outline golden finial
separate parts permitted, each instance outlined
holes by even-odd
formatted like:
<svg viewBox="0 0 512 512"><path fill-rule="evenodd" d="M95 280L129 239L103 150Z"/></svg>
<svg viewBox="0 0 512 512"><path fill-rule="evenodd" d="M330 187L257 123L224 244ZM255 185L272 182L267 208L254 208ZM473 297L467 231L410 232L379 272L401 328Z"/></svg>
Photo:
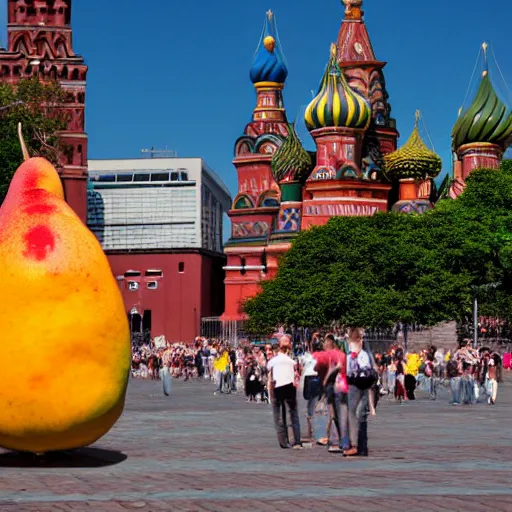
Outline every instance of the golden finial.
<svg viewBox="0 0 512 512"><path fill-rule="evenodd" d="M330 52L331 58L336 58L337 56L337 45L335 43L331 43Z"/></svg>
<svg viewBox="0 0 512 512"><path fill-rule="evenodd" d="M356 20L361 19L363 14L362 9L363 0L341 0L345 5L345 12L344 12L346 19L354 19Z"/></svg>
<svg viewBox="0 0 512 512"><path fill-rule="evenodd" d="M273 11L269 9L266 14L269 21L271 21L273 16Z"/></svg>
<svg viewBox="0 0 512 512"><path fill-rule="evenodd" d="M484 78L488 73L488 57L487 52L489 45L488 43L484 41L482 45L482 47L484 58L484 69L482 75Z"/></svg>
<svg viewBox="0 0 512 512"><path fill-rule="evenodd" d="M420 117L421 115L420 110L416 110L415 115L415 125L417 128L419 123Z"/></svg>

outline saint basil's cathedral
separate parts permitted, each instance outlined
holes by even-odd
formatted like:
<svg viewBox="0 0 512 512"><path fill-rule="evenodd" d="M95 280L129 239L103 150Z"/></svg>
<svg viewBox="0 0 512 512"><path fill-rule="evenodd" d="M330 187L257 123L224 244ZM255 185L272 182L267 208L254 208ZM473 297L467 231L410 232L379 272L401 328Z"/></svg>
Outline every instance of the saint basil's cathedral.
<svg viewBox="0 0 512 512"><path fill-rule="evenodd" d="M377 60L364 21L363 0L343 0L345 11L337 42L331 45L326 68L316 95L305 109L304 122L316 145L316 153L305 151L293 123L288 122L283 99L283 91L288 72L279 39L274 15L270 10L266 15L263 30L250 70L250 77L256 91L256 103L251 120L235 144L234 164L238 174L238 193L228 214L232 223L232 234L224 248L227 259L225 283L226 306L223 321L244 320L243 305L245 300L258 294L260 281L276 276L279 259L290 247L298 233L312 226L325 224L332 216L370 216L380 211L421 214L432 208L436 200L443 197L455 198L463 191L466 177L476 168L498 168L505 152L512 142L512 114L496 94L487 70L483 72L475 99L465 111L461 111L452 131L453 175L447 176L438 190L433 180L441 173L441 160L423 141L419 131L419 112L412 135L401 148L397 149L398 132L391 111L384 75L385 62Z"/></svg>

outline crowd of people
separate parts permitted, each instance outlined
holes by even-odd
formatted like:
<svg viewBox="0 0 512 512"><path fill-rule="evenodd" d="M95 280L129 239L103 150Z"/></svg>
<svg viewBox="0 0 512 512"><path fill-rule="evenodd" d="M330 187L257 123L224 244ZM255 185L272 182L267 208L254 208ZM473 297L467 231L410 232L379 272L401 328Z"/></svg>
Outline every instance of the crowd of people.
<svg viewBox="0 0 512 512"><path fill-rule="evenodd" d="M432 346L420 352L406 352L401 346L392 346L384 353L372 353L369 346L363 344L363 330L350 328L344 336L315 333L306 344L293 344L290 336L282 335L277 344L255 345L244 342L236 348L217 341L197 338L192 346L180 343L158 347L146 344L133 351L132 373L135 378L163 379L164 394L170 395L171 378L193 379L199 378L215 382L215 395L244 392L247 402L271 404L278 442L282 448L301 449L306 442L328 447L329 452L342 453L347 457L368 455L367 421L369 416L374 416L380 397L388 396L400 403L416 399L415 393L419 388L434 400L440 387L450 387L452 405L474 404L485 399L489 405L495 404L503 369L502 355L485 347L475 350L466 339L453 354ZM297 393L301 386L306 404L306 435L302 438L298 408ZM325 410L328 414L324 435L315 435L315 420ZM290 439L288 426L294 434Z"/></svg>
<svg viewBox="0 0 512 512"><path fill-rule="evenodd" d="M418 353L413 352L405 354L401 348L391 347L387 353L375 355L380 376L381 394L393 394L398 401L415 400L415 392L418 388L427 393L430 399L436 400L439 387L449 387L451 392L451 404L456 405L464 404L468 405L480 402L484 398L490 406L496 404L499 383L502 379L502 374L504 367L502 354L487 347L472 349L470 340L463 340L458 350L445 352L433 346Z"/></svg>

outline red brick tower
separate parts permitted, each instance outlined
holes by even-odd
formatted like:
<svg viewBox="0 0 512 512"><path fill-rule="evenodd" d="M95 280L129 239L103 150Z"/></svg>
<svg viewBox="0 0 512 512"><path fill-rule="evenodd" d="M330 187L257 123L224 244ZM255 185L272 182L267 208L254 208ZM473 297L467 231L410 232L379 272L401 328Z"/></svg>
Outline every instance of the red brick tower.
<svg viewBox="0 0 512 512"><path fill-rule="evenodd" d="M337 44L338 48L338 64L343 71L351 88L359 92L369 101L372 111L372 121L366 133L363 148L363 160L372 164L382 165L382 156L397 150L397 141L399 134L396 128L396 121L391 116L391 107L388 101L389 96L387 92L383 70L387 62L378 61L375 55L364 20L364 13L362 9L363 0L343 0L345 7L345 15L340 28Z"/></svg>
<svg viewBox="0 0 512 512"><path fill-rule="evenodd" d="M74 53L72 43L71 14L71 0L8 0L8 49L0 52L0 79L14 84L21 79L37 76L44 80L57 79L66 92L67 99L62 108L68 115L69 119L67 129L61 133L61 139L69 148L69 152L63 157L59 171L63 184L67 201L85 223L87 215L87 136L85 132L85 95L87 68L82 57Z"/></svg>

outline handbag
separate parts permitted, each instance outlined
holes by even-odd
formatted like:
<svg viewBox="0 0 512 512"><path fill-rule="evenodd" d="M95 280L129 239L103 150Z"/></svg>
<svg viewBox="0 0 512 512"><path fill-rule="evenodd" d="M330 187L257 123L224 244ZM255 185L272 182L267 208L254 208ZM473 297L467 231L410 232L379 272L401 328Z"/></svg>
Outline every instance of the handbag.
<svg viewBox="0 0 512 512"><path fill-rule="evenodd" d="M334 387L335 393L348 393L348 382L347 377L346 375L341 373L342 372L338 372L335 382Z"/></svg>

